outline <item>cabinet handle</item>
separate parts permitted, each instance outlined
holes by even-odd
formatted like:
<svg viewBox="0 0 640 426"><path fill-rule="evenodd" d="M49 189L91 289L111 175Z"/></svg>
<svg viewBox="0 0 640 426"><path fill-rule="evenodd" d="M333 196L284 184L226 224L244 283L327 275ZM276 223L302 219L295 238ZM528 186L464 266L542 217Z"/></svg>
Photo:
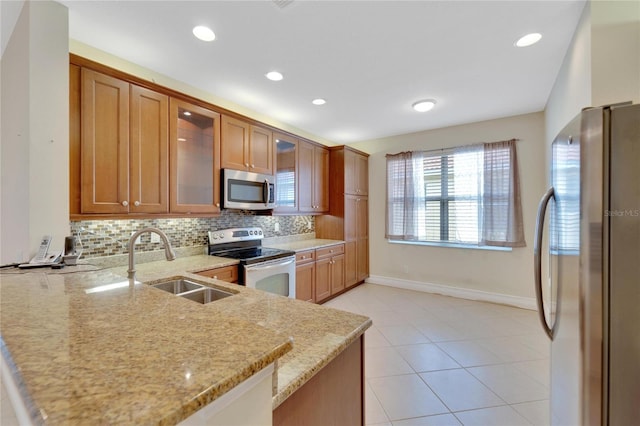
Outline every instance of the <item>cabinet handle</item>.
<svg viewBox="0 0 640 426"><path fill-rule="evenodd" d="M330 253L333 253L335 251L332 249L331 248Z"/></svg>
<svg viewBox="0 0 640 426"><path fill-rule="evenodd" d="M126 200L121 202L122 206L127 207L129 203L128 204L128 200L127 202Z"/></svg>
<svg viewBox="0 0 640 426"><path fill-rule="evenodd" d="M252 168L255 168L255 165L253 164L252 163L250 167Z"/></svg>
<svg viewBox="0 0 640 426"><path fill-rule="evenodd" d="M216 207L220 207L220 203L216 203L216 205L215 203Z"/></svg>
<svg viewBox="0 0 640 426"><path fill-rule="evenodd" d="M305 259L306 259L306 256L304 255L300 258Z"/></svg>
<svg viewBox="0 0 640 426"><path fill-rule="evenodd" d="M215 275L214 274L213 279L218 279L217 275Z"/></svg>
<svg viewBox="0 0 640 426"><path fill-rule="evenodd" d="M245 163L245 167L249 168L247 167L249 167L249 163Z"/></svg>
<svg viewBox="0 0 640 426"><path fill-rule="evenodd" d="M134 203L134 206L140 206L141 203L140 202L136 200Z"/></svg>

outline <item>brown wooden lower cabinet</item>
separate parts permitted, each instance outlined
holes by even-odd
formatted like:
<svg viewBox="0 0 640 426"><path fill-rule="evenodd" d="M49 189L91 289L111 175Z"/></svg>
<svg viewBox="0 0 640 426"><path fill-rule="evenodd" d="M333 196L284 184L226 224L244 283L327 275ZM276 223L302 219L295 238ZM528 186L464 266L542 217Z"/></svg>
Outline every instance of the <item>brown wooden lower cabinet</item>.
<svg viewBox="0 0 640 426"><path fill-rule="evenodd" d="M309 263L296 266L296 299L311 302L315 302L315 283L316 267L315 262L309 262Z"/></svg>
<svg viewBox="0 0 640 426"><path fill-rule="evenodd" d="M198 272L195 274L224 281L232 283L238 283L238 265L230 265L232 266L221 267L203 271Z"/></svg>
<svg viewBox="0 0 640 426"><path fill-rule="evenodd" d="M363 336L360 337L273 411L273 426L289 426L364 425L364 351Z"/></svg>

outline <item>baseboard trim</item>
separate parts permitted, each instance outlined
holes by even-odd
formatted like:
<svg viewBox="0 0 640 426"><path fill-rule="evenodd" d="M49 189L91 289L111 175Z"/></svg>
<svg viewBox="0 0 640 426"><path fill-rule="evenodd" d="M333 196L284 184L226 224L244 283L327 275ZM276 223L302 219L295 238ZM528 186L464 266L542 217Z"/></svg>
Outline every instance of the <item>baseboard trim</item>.
<svg viewBox="0 0 640 426"><path fill-rule="evenodd" d="M532 310L537 310L537 305L534 298L507 295L471 289L431 283L416 281L373 275L371 275L365 282L373 284L378 284L392 287L456 297L465 299L483 301L507 305Z"/></svg>

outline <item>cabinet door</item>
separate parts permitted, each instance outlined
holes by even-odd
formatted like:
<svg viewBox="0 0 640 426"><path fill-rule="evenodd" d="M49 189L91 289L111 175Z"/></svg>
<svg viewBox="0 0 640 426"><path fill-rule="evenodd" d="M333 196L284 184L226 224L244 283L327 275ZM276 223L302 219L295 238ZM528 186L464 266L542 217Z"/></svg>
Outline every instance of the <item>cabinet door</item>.
<svg viewBox="0 0 640 426"><path fill-rule="evenodd" d="M270 175L274 175L273 156L273 139L271 131L257 126L251 126L250 128L249 151L248 149L249 155L248 159L249 163L249 170L252 172L261 173Z"/></svg>
<svg viewBox="0 0 640 426"><path fill-rule="evenodd" d="M82 116L81 133L81 150L82 154L81 175L81 213L127 213L129 208L129 84L118 79L84 68L81 71L81 112Z"/></svg>
<svg viewBox="0 0 640 426"><path fill-rule="evenodd" d="M318 146L316 146L314 150L314 162L313 185L314 211L319 212L325 212L329 211L329 150Z"/></svg>
<svg viewBox="0 0 640 426"><path fill-rule="evenodd" d="M320 260L316 261L316 270L315 293L315 298L316 302L320 303L331 295L331 258L325 258Z"/></svg>
<svg viewBox="0 0 640 426"><path fill-rule="evenodd" d="M345 286L345 254L340 254L342 255L335 256L331 258L331 293L332 295L344 290Z"/></svg>
<svg viewBox="0 0 640 426"><path fill-rule="evenodd" d="M173 98L170 101L170 120L171 182L170 195L172 212L192 213L211 213L219 212L220 188L219 181L220 173L219 146L220 114Z"/></svg>
<svg viewBox="0 0 640 426"><path fill-rule="evenodd" d="M298 149L297 151L298 142L296 138L292 138L285 135L278 134L274 134L274 138L276 143L276 159L275 164L276 174L276 202L277 206L274 212L278 213L285 212L296 212L298 209L298 180L297 176L298 172Z"/></svg>
<svg viewBox="0 0 640 426"><path fill-rule="evenodd" d="M359 195L368 195L368 157L358 154L356 156L356 163L357 189Z"/></svg>
<svg viewBox="0 0 640 426"><path fill-rule="evenodd" d="M299 211L304 212L314 212L313 186L312 188L313 180L314 152L314 145L308 143L301 140L298 145L298 165L299 191L298 189L299 199Z"/></svg>
<svg viewBox="0 0 640 426"><path fill-rule="evenodd" d="M232 283L238 283L238 266L232 265L233 266L221 267L212 269L198 272L197 275L199 275L224 281Z"/></svg>
<svg viewBox="0 0 640 426"><path fill-rule="evenodd" d="M345 178L345 194L364 195L368 195L368 158L365 156L349 150L344 150Z"/></svg>
<svg viewBox="0 0 640 426"><path fill-rule="evenodd" d="M249 158L248 151L250 134L249 133L250 127L248 123L228 116L222 116L221 121L221 167L239 170L249 170Z"/></svg>
<svg viewBox="0 0 640 426"><path fill-rule="evenodd" d="M354 285L358 282L357 253L357 241L345 241L345 284L348 288Z"/></svg>
<svg viewBox="0 0 640 426"><path fill-rule="evenodd" d="M130 212L159 213L167 213L169 208L168 182L169 178L168 157L168 117L169 119L168 96L131 84L130 144Z"/></svg>
<svg viewBox="0 0 640 426"><path fill-rule="evenodd" d="M296 267L296 299L302 300L310 302L315 302L315 290L316 268L315 262L311 262Z"/></svg>
<svg viewBox="0 0 640 426"><path fill-rule="evenodd" d="M369 249L368 226L368 197L359 197L356 204L357 228L357 245L356 249L357 255L357 269L358 281L362 281L369 276Z"/></svg>

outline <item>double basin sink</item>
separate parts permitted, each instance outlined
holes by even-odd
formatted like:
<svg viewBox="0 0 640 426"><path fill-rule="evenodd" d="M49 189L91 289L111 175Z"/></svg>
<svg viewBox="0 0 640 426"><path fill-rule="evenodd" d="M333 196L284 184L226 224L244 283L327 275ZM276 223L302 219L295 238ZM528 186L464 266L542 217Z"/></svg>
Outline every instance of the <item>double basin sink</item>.
<svg viewBox="0 0 640 426"><path fill-rule="evenodd" d="M235 293L205 286L183 278L180 278L151 285L151 286L173 294L177 296L203 304L209 303L218 300L231 296Z"/></svg>

